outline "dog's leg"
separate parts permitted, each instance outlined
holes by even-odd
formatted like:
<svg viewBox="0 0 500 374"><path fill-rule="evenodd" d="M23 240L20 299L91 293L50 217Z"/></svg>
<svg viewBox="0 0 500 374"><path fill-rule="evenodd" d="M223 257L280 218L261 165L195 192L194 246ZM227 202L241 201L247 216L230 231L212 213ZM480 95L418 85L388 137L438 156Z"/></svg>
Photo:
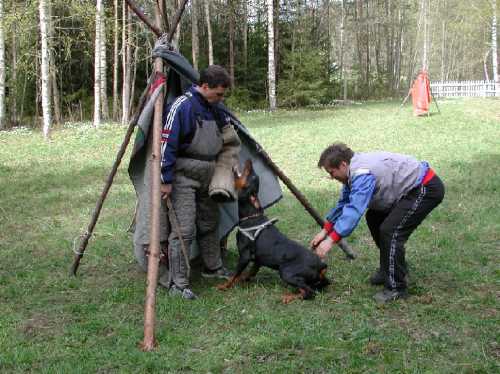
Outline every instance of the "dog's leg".
<svg viewBox="0 0 500 374"><path fill-rule="evenodd" d="M297 293L288 293L283 295L282 298L282 303L284 304L288 304L295 300L300 299L306 299L306 297L307 291L303 289L299 289Z"/></svg>
<svg viewBox="0 0 500 374"><path fill-rule="evenodd" d="M235 273L228 281L217 286L217 289L222 290L226 290L233 287L242 277L242 274L244 270L248 265L250 262L250 252L244 252L240 251L240 255Z"/></svg>
<svg viewBox="0 0 500 374"><path fill-rule="evenodd" d="M245 273L241 276L240 281L249 281L254 277L255 277L258 272L260 268L260 265L259 265L254 262L249 272Z"/></svg>

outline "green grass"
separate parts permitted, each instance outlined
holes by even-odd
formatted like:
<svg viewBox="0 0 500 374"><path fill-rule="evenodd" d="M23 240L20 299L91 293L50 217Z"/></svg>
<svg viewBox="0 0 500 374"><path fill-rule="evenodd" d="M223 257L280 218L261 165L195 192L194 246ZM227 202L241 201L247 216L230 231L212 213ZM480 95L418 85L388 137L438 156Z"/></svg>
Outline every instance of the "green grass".
<svg viewBox="0 0 500 374"><path fill-rule="evenodd" d="M287 290L275 272L262 270L254 282L224 293L213 289L217 282L194 277L193 289L202 297L193 303L169 298L164 289L159 289L157 300L157 351L143 354L136 346L142 339L145 277L136 266L127 229L133 212L135 197L125 166L121 167L76 278L69 276L74 239L85 230L125 130L122 126L107 125L97 130L84 126L56 130L50 143L44 142L39 132L17 130L0 134L0 372L82 373L93 372L181 372L224 373L315 372L493 373L499 371L500 135L500 102L495 100L459 100L441 102L441 115L415 119L407 107L397 116L398 103L374 103L316 111L281 111L271 114L260 112L240 115L242 120L277 163L317 209L324 215L337 199L341 187L315 167L320 153L331 142L341 140L359 152L380 149L410 154L429 161L446 183L446 199L412 236L407 246L412 278L409 300L377 307L371 298L377 289L366 284L369 275L379 262L364 221L348 240L361 256L349 263L339 250L329 255L328 263L333 284L313 301L281 305L280 296ZM267 212L270 217L279 217L278 227L291 238L306 244L319 228L285 188L283 200ZM233 267L237 258L233 239L227 261Z"/></svg>

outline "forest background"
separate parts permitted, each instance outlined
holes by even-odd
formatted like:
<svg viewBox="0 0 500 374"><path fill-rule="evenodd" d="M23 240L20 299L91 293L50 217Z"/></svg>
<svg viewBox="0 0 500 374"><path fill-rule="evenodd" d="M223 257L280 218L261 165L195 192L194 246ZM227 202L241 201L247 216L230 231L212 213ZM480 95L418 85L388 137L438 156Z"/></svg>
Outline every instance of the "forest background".
<svg viewBox="0 0 500 374"><path fill-rule="evenodd" d="M229 107L237 110L266 109L329 105L340 101L404 97L418 70L427 67L431 80L498 80L496 14L496 0L240 0L190 0L173 42L197 69L214 63L226 66L233 79L232 90L226 101ZM0 0L0 130L15 126L42 127L47 136L53 123L93 120L97 126L102 120L127 123L151 71L151 51L156 38L132 12L127 10L125 1L43 0ZM156 1L138 1L141 10L152 19ZM170 23L180 0L163 0Z"/></svg>

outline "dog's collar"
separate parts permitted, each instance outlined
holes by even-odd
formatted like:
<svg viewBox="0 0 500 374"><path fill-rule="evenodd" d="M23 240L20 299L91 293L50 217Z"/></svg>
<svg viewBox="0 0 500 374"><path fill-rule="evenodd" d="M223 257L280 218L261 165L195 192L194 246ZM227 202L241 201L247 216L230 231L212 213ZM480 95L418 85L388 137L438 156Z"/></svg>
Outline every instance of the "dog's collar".
<svg viewBox="0 0 500 374"><path fill-rule="evenodd" d="M266 228L271 225L274 225L278 220L277 218L273 218L261 224L254 226L246 228L242 228L238 225L238 231L240 232L250 240L252 241L256 241L260 233ZM249 217L251 216L247 217L245 218L251 218Z"/></svg>

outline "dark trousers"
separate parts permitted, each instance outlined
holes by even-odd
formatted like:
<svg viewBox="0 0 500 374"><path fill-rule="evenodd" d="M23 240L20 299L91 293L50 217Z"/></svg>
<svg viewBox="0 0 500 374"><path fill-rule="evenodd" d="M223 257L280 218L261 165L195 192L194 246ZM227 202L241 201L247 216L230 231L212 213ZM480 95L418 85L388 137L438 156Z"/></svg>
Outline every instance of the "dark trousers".
<svg viewBox="0 0 500 374"><path fill-rule="evenodd" d="M407 272L407 268L405 258L405 244L409 237L424 219L436 206L440 204L444 197L444 186L440 178L436 174L426 185L422 185L413 189L396 204L393 209L387 212L376 211L369 209L366 214L367 223L372 236L376 244L380 251L380 269L386 275L385 287L389 289L404 289L407 287L405 279Z"/></svg>

